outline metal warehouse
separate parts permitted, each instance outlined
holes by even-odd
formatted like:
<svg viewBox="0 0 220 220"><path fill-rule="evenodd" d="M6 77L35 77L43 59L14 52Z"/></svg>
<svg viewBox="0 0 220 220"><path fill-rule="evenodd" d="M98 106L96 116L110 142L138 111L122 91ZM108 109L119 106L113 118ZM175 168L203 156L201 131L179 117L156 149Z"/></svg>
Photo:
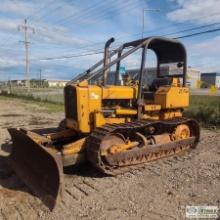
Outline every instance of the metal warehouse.
<svg viewBox="0 0 220 220"><path fill-rule="evenodd" d="M188 67L187 70L187 78L186 83L188 87L193 88L197 88L197 81L201 80L200 79L200 72L199 70L194 68ZM145 71L144 75L144 79L143 79L145 84L150 85L152 82L156 77L156 68L146 68ZM177 68L176 66L164 66L160 68L161 75L174 75L178 73L181 73L181 68ZM138 73L139 75L138 69L127 69L126 72L132 79L138 80ZM114 76L115 72L110 72L108 78L108 82L109 84L114 83Z"/></svg>
<svg viewBox="0 0 220 220"><path fill-rule="evenodd" d="M207 88L213 85L217 87L218 88L220 88L220 73L216 72L211 72L207 73L201 73L202 88L203 87Z"/></svg>

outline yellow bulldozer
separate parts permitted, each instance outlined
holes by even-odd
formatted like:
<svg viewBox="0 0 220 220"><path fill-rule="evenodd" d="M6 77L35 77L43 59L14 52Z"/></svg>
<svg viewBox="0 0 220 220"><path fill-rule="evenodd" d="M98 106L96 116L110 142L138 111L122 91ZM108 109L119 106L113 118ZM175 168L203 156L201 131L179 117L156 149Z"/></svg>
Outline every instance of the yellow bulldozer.
<svg viewBox="0 0 220 220"><path fill-rule="evenodd" d="M125 43L116 49L110 51L110 46L113 42L114 38L109 39L105 44L104 53L104 58L89 69L69 82L64 88L65 110L65 119L58 128L46 128L29 131L22 128L9 128L8 130L12 138L13 144L12 152L9 157L11 165L17 174L44 203L52 210L63 193L63 167L67 167L87 161L101 172L108 175L116 175L141 166L154 160L182 153L196 147L200 136L200 129L198 123L193 119L183 117L183 110L189 106L189 89L186 85L187 56L184 45L177 40L160 37L151 37ZM137 72L136 79L131 80L127 74L123 75L122 80L120 71L121 63L124 59L137 52L140 51L140 67ZM156 76L147 87L145 82L148 71L146 60L149 49L156 54L157 61ZM178 71L174 73L163 73L160 68L164 65L176 65ZM110 71L112 65L116 67L114 72ZM113 78L109 84L109 72Z"/></svg>

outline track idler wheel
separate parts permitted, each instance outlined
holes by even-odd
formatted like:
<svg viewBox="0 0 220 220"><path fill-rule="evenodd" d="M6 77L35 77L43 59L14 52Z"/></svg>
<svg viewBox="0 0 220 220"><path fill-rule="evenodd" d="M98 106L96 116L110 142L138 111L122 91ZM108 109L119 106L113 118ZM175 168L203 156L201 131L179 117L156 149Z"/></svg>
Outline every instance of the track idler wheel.
<svg viewBox="0 0 220 220"><path fill-rule="evenodd" d="M177 126L173 134L173 136L175 140L179 140L189 138L191 134L190 133L190 129L188 125L186 124L181 124Z"/></svg>

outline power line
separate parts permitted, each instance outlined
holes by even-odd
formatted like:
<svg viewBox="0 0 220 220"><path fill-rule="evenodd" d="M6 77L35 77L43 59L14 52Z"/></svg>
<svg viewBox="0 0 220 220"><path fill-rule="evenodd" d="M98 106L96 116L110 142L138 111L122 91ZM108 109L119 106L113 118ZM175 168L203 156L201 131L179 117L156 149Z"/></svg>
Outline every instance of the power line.
<svg viewBox="0 0 220 220"><path fill-rule="evenodd" d="M50 1L46 4L44 4L44 6L39 8L36 12L31 14L31 15L26 17L27 20L29 20L34 16L40 12L44 9L48 9L47 5L50 4L56 0L52 0ZM0 41L4 43L1 43L0 47L2 46L9 45L7 44L11 39L15 38L15 35L13 34L8 34L13 37L7 38L4 39L6 40ZM11 1L15 4L14 5L18 6L17 5L17 3L19 3L14 0Z"/></svg>
<svg viewBox="0 0 220 220"><path fill-rule="evenodd" d="M55 57L39 59L42 60L48 60L63 59L67 59L77 57L93 55L93 52L95 55L96 54L103 53L100 50L102 50L102 48L98 48L100 49L95 50L87 51L89 50L85 51L87 53L82 54L66 55ZM201 28L207 27L209 26L219 24L217 23L212 23L214 24L206 25L201 26L188 29L187 29L177 32L179 33L186 32L191 30L195 30ZM78 48L78 50L83 49L88 49L88 46L80 48ZM206 32L201 32L203 33L214 32L212 31L207 31L209 32L204 31ZM169 34L163 36L165 36L173 34L175 33L169 33ZM188 35L184 36L180 38L182 38L187 37ZM96 44L92 44L91 46L90 44L90 47L95 45ZM190 34L192 35L189 35L190 36L193 36L194 34ZM95 53L94 52L94 51L100 51L100 52L95 52ZM198 33L197 33L194 35L196 35L200 34ZM214 31L217 30L219 29L215 29ZM100 43L95 43L98 44L102 44ZM175 34L176 33L177 33L176 31ZM177 37L176 39L178 39Z"/></svg>
<svg viewBox="0 0 220 220"><path fill-rule="evenodd" d="M209 30L201 32L190 34L182 36L180 36L173 39L179 39L186 38L190 37L204 34L209 33L220 31L220 28L216 28L216 29Z"/></svg>
<svg viewBox="0 0 220 220"><path fill-rule="evenodd" d="M8 44L9 40L10 40L14 38L16 36L13 34L9 34L13 37L9 38L5 38L7 39L3 40L3 44L0 45L0 47L3 46L8 45L4 43L7 42ZM45 5L42 7L38 10L37 10L35 14L36 14L42 10L43 9L48 7L44 7L47 5ZM14 0L10 0L15 4L13 5L18 6L18 4L16 3L19 3ZM35 15L33 14L30 16L26 17L26 19L29 19ZM50 3L54 1L54 0L50 1L48 2Z"/></svg>
<svg viewBox="0 0 220 220"><path fill-rule="evenodd" d="M164 36L168 36L172 34L181 33L190 31L195 30L201 29L207 27L214 26L212 25L220 24L220 22L218 23L212 23L214 24L200 26L188 29L185 29L177 32L171 33L165 34L167 35L161 35ZM88 47L84 47L84 49L88 49ZM102 48L98 48L100 49L96 49L98 50L102 50ZM92 52L88 50L87 50L86 52ZM66 57L64 56L66 55L62 56L62 57ZM104 45L104 42L103 43ZM83 47L82 48L83 50Z"/></svg>
<svg viewBox="0 0 220 220"><path fill-rule="evenodd" d="M69 23L72 20L77 20L79 21L91 18L91 17L94 18L93 14L96 17L106 13L106 11L110 10L112 8L110 7L106 7L106 1L104 1L102 2L98 4L96 3L91 5L87 8L86 8L84 12L82 11L76 14L75 13L67 17L65 18L67 19L61 19L61 21L57 21L56 23L61 24L61 25ZM115 4L116 1L111 0L119 9L124 8L129 4L133 3L132 1L128 2L122 1L117 1L117 4ZM99 13L94 13L98 10L102 12ZM67 21L68 22L63 22L63 21Z"/></svg>
<svg viewBox="0 0 220 220"><path fill-rule="evenodd" d="M167 36L177 34L179 33L192 31L205 28L213 26L218 25L220 24L220 22L215 22L217 23L207 24L209 25L204 25L192 28L186 29L179 31L163 35L161 36Z"/></svg>
<svg viewBox="0 0 220 220"><path fill-rule="evenodd" d="M84 15L86 14L83 14L83 18L86 19L84 18L89 18L87 17L91 14L88 13L89 12L99 9L103 8L103 6L105 6L105 4L103 5L101 4L100 3L97 8L97 5L93 5L92 3L88 9L87 7L87 16ZM133 2L130 2L130 4L129 4L123 1L124 2L119 2L121 3L117 4L117 8L119 5L120 7L123 6L124 9L127 7L133 5L131 4ZM103 14L105 14L105 10L102 10L101 14L99 14L98 15L97 12L95 17L97 17L97 14L98 16L98 17ZM82 15L78 14L80 15L76 16L76 19L78 16L78 18L82 17ZM60 7L58 7L54 9L54 11L59 8ZM126 7L124 7L123 5L126 3ZM91 42L91 41L86 40L86 41ZM102 7L100 7L100 5L102 5ZM78 39L82 40L81 38ZM88 10L89 9L91 10ZM42 20L42 17L41 18Z"/></svg>
<svg viewBox="0 0 220 220"><path fill-rule="evenodd" d="M130 1L128 5L128 3L123 1L124 2L120 2L120 4L117 4L117 8L119 11L122 7L126 13L128 11L124 9L130 8L130 6L134 5L133 2ZM92 47L96 44L98 45L99 44L103 44L106 42L100 42L96 43L93 44L89 45L88 45L84 47L77 48L77 50L80 49L86 49L90 47ZM91 12L91 8L94 10L95 9L96 9L98 8L93 6L95 5L92 5L93 7L88 7L87 9L90 9L90 13ZM102 13L97 15L102 15L104 13L105 15L105 11L102 11ZM86 18L85 14L84 16L83 14L83 18ZM132 10L136 7L134 7L130 9L132 9ZM123 5L126 3L126 6ZM87 14L89 15L88 12ZM78 18L80 17L79 15ZM88 11L89 11L89 10L86 10ZM109 16L108 14L107 16ZM100 7L99 8L100 10ZM77 19L77 16L76 17ZM74 49L75 51L75 48Z"/></svg>
<svg viewBox="0 0 220 220"><path fill-rule="evenodd" d="M26 18L26 19L30 20L32 18L36 15L38 15L38 13L42 12L43 9L48 9L48 4L49 6L54 4L51 4L56 0L52 0L48 2L41 7L34 13ZM41 18L39 19L38 17L39 21ZM47 11L46 13L48 14Z"/></svg>
<svg viewBox="0 0 220 220"><path fill-rule="evenodd" d="M204 17L205 18L206 18L210 17L215 16L220 14L215 13L213 14L212 14L208 16ZM204 16L199 16L199 17L192 19L195 20L196 20L200 18L204 18L202 17ZM139 35L139 32L138 34L130 35L132 36ZM92 5L94 9L95 8L98 8L94 6L96 5ZM42 7L41 9L45 8L49 8L45 6L46 7ZM55 0L51 0L53 1L50 1L50 3L54 1ZM161 29L157 29L155 30L160 30L161 32ZM31 16L29 17L31 17L35 16L33 15ZM8 38L7 41L8 43ZM3 45L5 45L4 43ZM167 27L166 28L167 30Z"/></svg>
<svg viewBox="0 0 220 220"><path fill-rule="evenodd" d="M84 10L86 11L84 12L88 12L81 15L79 14L81 13L75 13L71 15L56 22L58 24L63 21L68 20L68 18L71 18L71 20L75 18L75 20L76 20L80 21L80 17L82 21L82 18L85 19L89 17L91 12L93 12L93 11L98 9L102 9L104 5L106 4L102 5L102 1L101 4L98 5L98 8L97 5L98 4L92 4ZM98 15L99 18L104 12L105 14L105 10L102 10L101 14L97 14L97 13L95 14L96 16L95 15L96 19ZM214 16L219 15L218 13L215 13L211 15L204 17L206 18ZM203 18L203 16L200 16L195 18L192 20L196 20L200 18ZM60 24L66 24L70 22L70 21L66 23L64 22ZM120 2L118 5L122 4L123 3L125 2ZM59 7L56 8L55 7L54 11L58 9ZM103 6L101 7L99 6L101 5ZM138 35L140 34L136 34L134 35ZM100 21L103 22L103 21L104 20ZM109 16L108 14L107 17ZM124 11L126 11L125 9ZM127 7L127 4L126 5ZM172 26L173 28L173 25ZM167 30L167 27L166 28ZM161 32L161 29L160 30Z"/></svg>
<svg viewBox="0 0 220 220"><path fill-rule="evenodd" d="M77 19L77 16L78 18L81 17L85 17L86 13L88 14L89 11L89 13L93 11L94 11L95 8L97 8L97 4L91 4L86 8L84 10L84 14L82 15L81 16L79 12L77 13L73 12L75 13L71 14L68 16L57 21L55 22L58 24L63 24L63 22L69 19ZM98 3L98 7L102 8L99 6L102 5L104 2L104 6L106 2L104 1L102 1L99 5ZM77 15L78 13L78 16Z"/></svg>
<svg viewBox="0 0 220 220"><path fill-rule="evenodd" d="M162 26L160 26L156 28L150 29L152 30L145 31L145 34L151 32L149 33L156 31L161 31L159 32L172 28L173 30L174 26L175 25L171 25L164 27L164 25ZM196 17L191 19L191 22L196 21L201 18L206 19L212 17L219 16L219 13L214 13L210 15L204 17L203 15L201 16ZM138 36L142 33L140 32L138 32L138 33L130 35L131 36ZM181 23L183 22L181 22L174 22L178 24Z"/></svg>
<svg viewBox="0 0 220 220"><path fill-rule="evenodd" d="M101 19L111 16L110 14L106 14L107 11L109 11L109 8L105 7L103 8L102 6L103 10L102 9L100 13L95 13L95 16L92 16L92 18L90 13L87 13L87 15L84 14L75 18L70 18L70 20L66 23L61 23L61 25L64 24L66 25L68 23L73 19L76 20L80 21L79 22L90 18L91 17L92 19L96 18L94 19L103 18ZM117 10L119 10L123 9L124 13L127 13L127 9L131 8L132 7L131 6L136 4L136 1L135 3L132 1L124 2L122 1L117 4L116 3ZM95 8L97 9L93 9L93 11L99 9L100 11L100 8ZM103 22L103 20L98 20L101 22ZM132 8L133 10L134 8L134 7ZM103 16L104 15L106 16Z"/></svg>
<svg viewBox="0 0 220 220"><path fill-rule="evenodd" d="M91 51L87 51L87 53L81 54L66 55L58 57L52 57L37 59L35 60L41 61L52 60L67 59L74 58L78 57L87 56L98 54L104 53L102 52L104 51L99 51L102 49L98 49L98 52ZM177 37L173 38L175 39L178 39L187 38L200 35L204 34L209 33L220 31L220 28L215 28L217 29L213 29L205 31L195 33L181 36Z"/></svg>
<svg viewBox="0 0 220 220"><path fill-rule="evenodd" d="M66 55L54 57L50 57L37 59L32 59L32 61L40 61L55 60L66 59L78 57L88 56L91 55L100 54L104 53L102 49L102 52L101 49L96 49L98 50L93 50L86 52L88 53L78 54Z"/></svg>
<svg viewBox="0 0 220 220"><path fill-rule="evenodd" d="M211 24L206 26L206 25L194 28L187 29L180 31L175 32L164 35L161 36L166 36L174 34L181 33L187 31L193 30L193 29L195 30L201 28L203 28L211 26L218 24L220 23L213 23ZM205 16L199 16L191 20L195 21L193 20L198 20L200 18L207 18L212 17L220 14L216 13L213 13L213 14L203 17ZM102 42L98 43L100 42L96 43L93 44L89 45L88 45L84 47L86 49L87 47L91 47L96 44L102 44ZM160 31L164 29L164 30L168 30L167 29L169 26L167 27L162 29L161 28L153 29L154 30L160 30ZM133 34L129 36L135 36L140 34L138 33L139 34ZM120 38L122 37L116 39L118 39L118 40L123 38ZM169 27L173 27L173 25L172 25ZM108 16L110 15L107 15L104 17ZM78 18L80 17L79 15ZM103 23L103 18L102 21ZM125 9L124 11L126 11ZM77 16L76 17L77 19ZM85 16L84 17L85 19ZM152 30L151 31L152 33ZM75 48L74 49L75 51Z"/></svg>
<svg viewBox="0 0 220 220"><path fill-rule="evenodd" d="M78 38L74 36L74 38L75 38L82 41L82 40L87 42L92 43L90 42L95 43L90 40L86 40L81 38ZM38 19L37 20L37 21L41 20L45 17L47 17L45 16L51 15L51 11L50 10L50 14L46 13L48 14L42 16ZM61 5L57 7L52 10L52 12L57 11L55 10L65 7ZM65 37L71 37L68 35L61 35ZM51 42L47 42L47 45L49 43L50 44L54 44ZM53 3L53 0L52 1ZM56 23L55 24L56 26Z"/></svg>
<svg viewBox="0 0 220 220"><path fill-rule="evenodd" d="M216 23L209 24L200 26L187 29L182 30L180 31L174 32L167 34L161 35L163 36L167 36L175 34L180 33L196 30L201 29L207 27L213 26L219 24L220 24L220 22L216 22ZM83 47L77 48L77 50L80 49L87 49L95 46L96 45L103 44L106 42L99 42L89 45ZM204 18L213 17L211 16L216 16L216 13L213 14L209 16L204 17ZM116 40L124 39L121 36L120 38L116 38ZM130 35L130 36L134 36L139 35L139 33L137 34ZM73 50L73 49L69 50L66 52ZM197 19L201 17L200 16L198 17L197 18ZM154 30L158 30L160 29L156 29ZM172 26L173 28L173 25ZM75 48L74 49L75 51Z"/></svg>
<svg viewBox="0 0 220 220"><path fill-rule="evenodd" d="M94 47L95 44L99 45L97 44L102 44L102 42L98 43L96 43L94 44L88 45L82 48L78 48L77 50L84 49L85 50L89 48ZM93 10L97 9L97 8L97 6L93 4L94 5L89 5L92 6L93 6ZM186 32L184 31L189 31L189 29L181 31L178 31L178 33ZM209 16L206 17L211 17L217 15L215 14L217 13L213 14ZM177 34L177 32L173 32L175 33L170 33L169 35L173 34ZM201 17L203 16L201 16L196 18L195 19L195 20ZM80 18L79 14L78 16L78 20ZM91 12L91 7L90 9L90 14ZM119 2L121 3L119 5L122 3L124 2ZM87 7L87 11L88 13L88 9ZM195 28L197 29L200 27ZM100 7L98 7L98 8L102 8ZM213 25L215 24L210 24ZM52 0L51 2L53 2ZM108 14L107 16L109 16ZM119 37L118 39L120 39Z"/></svg>
<svg viewBox="0 0 220 220"><path fill-rule="evenodd" d="M57 7L52 10L50 10L50 13L46 13L46 14L34 20L36 21L37 21L37 22L42 20L42 19L51 15L51 13L63 7L61 6L59 6Z"/></svg>
<svg viewBox="0 0 220 220"><path fill-rule="evenodd" d="M122 6L116 9L120 11L120 14L124 14L127 13L128 10L131 11L137 8L139 6L135 3L137 2L129 2L129 5L128 2L125 6L121 5ZM100 24L106 21L105 19L109 17L111 17L111 15L110 14L106 14L103 10L103 12L97 16L94 17L98 20L99 24ZM119 10L124 9L121 11ZM105 16L102 16L103 15Z"/></svg>

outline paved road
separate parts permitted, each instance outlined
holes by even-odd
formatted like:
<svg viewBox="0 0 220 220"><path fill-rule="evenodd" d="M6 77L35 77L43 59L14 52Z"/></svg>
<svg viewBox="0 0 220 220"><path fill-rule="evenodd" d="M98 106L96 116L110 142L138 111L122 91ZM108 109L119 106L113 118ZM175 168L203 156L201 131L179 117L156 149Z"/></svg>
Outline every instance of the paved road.
<svg viewBox="0 0 220 220"><path fill-rule="evenodd" d="M191 89L190 91L191 95L210 95L210 90L208 89ZM220 96L220 90L218 90L216 94L213 95L217 96Z"/></svg>

